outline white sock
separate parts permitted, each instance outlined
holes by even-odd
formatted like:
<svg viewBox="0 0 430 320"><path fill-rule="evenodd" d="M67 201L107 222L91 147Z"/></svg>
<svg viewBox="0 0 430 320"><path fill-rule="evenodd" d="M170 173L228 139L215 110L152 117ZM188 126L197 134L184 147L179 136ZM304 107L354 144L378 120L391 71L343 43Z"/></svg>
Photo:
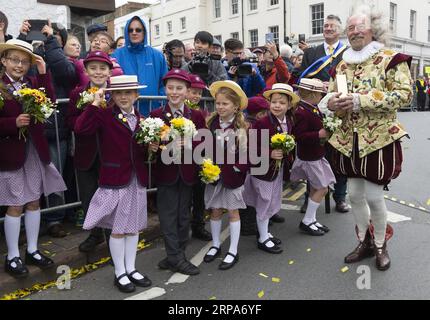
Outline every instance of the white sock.
<svg viewBox="0 0 430 320"><path fill-rule="evenodd" d="M259 242L262 243L267 240L270 236L268 232L269 219L263 220L259 220L257 217L257 226L259 234ZM265 245L270 248L274 247L274 243L272 241L268 241Z"/></svg>
<svg viewBox="0 0 430 320"><path fill-rule="evenodd" d="M33 211L27 210L25 213L25 225L27 241L27 252L31 254L38 250L38 238L39 234L40 226L41 215L40 210ZM33 258L40 260L41 256L37 254Z"/></svg>
<svg viewBox="0 0 430 320"><path fill-rule="evenodd" d="M131 236L126 236L125 239L125 265L127 273L129 274L136 270L135 265L136 256L137 252L137 246L139 238L138 234ZM142 275L138 273L134 273L132 277L138 280L144 279Z"/></svg>
<svg viewBox="0 0 430 320"><path fill-rule="evenodd" d="M111 236L109 241L109 245L114 265L115 270L115 274L117 277L125 273L126 272L125 267L125 239L123 238L114 238ZM128 277L123 277L119 282L123 285L130 283Z"/></svg>
<svg viewBox="0 0 430 320"><path fill-rule="evenodd" d="M239 220L240 221L230 222L230 247L228 252L229 252L235 255L237 254L237 250L240 236L240 231L241 221ZM227 255L225 259L223 261L227 263L229 263L233 262L234 258L232 256L228 255Z"/></svg>
<svg viewBox="0 0 430 320"><path fill-rule="evenodd" d="M316 212L320 204L313 201L309 198L306 212L304 217L302 221L305 225L309 225L316 221ZM315 225L311 225L310 228L314 230L318 230L318 229Z"/></svg>
<svg viewBox="0 0 430 320"><path fill-rule="evenodd" d="M10 260L16 257L20 257L18 242L19 242L19 237L21 222L21 217L13 217L6 214L4 224L5 233L6 241L8 252L8 259ZM16 267L16 263L12 263L12 267Z"/></svg>
<svg viewBox="0 0 430 320"><path fill-rule="evenodd" d="M213 241L212 242L214 247L219 248L220 248L220 237L222 225L222 220L212 220L211 218L210 223L210 224L212 236ZM214 249L210 249L207 254L210 255L214 255L216 254L216 250Z"/></svg>

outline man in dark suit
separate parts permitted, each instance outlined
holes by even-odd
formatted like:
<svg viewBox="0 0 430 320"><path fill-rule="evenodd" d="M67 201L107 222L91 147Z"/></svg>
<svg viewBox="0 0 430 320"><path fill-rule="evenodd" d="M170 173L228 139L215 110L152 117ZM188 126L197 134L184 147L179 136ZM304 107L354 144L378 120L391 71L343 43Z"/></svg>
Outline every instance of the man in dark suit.
<svg viewBox="0 0 430 320"><path fill-rule="evenodd" d="M329 71L336 66L342 59L342 55L346 48L346 46L340 42L339 38L342 31L342 23L340 17L333 15L328 15L325 21L323 28L324 43L318 46L309 48L304 51L303 61L300 69L301 73L300 78L316 78L326 83L327 87L330 79ZM347 180L345 176L341 175L336 175L335 191L333 196L336 203L336 211L343 213L349 212L349 207L345 201L347 185ZM301 213L306 211L308 195L306 194L305 202L301 209Z"/></svg>

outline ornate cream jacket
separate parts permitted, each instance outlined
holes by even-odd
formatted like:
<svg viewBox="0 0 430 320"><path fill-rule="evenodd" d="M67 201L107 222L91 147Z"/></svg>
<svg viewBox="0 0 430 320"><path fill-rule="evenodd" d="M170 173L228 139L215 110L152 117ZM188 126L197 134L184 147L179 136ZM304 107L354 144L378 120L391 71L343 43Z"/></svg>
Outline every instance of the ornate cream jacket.
<svg viewBox="0 0 430 320"><path fill-rule="evenodd" d="M391 50L382 48L365 61L357 64L348 64L343 60L337 65L335 75L333 71L328 92L336 92L335 80L337 74L345 74L347 78L348 92L354 94L359 107L353 111L346 113L341 117L343 121L342 126L331 136L329 143L340 152L351 158L353 147L353 138L354 132L358 133L359 158L362 158L371 153L384 147L408 134L397 120L397 111L400 107L410 104L413 96L412 81L408 63L410 57L402 54L398 54Z"/></svg>

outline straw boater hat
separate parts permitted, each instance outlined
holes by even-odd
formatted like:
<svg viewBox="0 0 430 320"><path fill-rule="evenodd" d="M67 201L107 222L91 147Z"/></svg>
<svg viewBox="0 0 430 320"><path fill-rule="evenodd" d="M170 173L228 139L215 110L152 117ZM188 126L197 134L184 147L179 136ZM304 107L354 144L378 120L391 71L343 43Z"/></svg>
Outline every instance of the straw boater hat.
<svg viewBox="0 0 430 320"><path fill-rule="evenodd" d="M35 64L36 60L36 56L33 52L33 46L30 44L24 41L16 39L12 39L10 40L9 40L5 43L1 43L0 46L0 56L2 56L5 51L10 50L18 50L26 53L30 55L32 64Z"/></svg>
<svg viewBox="0 0 430 320"><path fill-rule="evenodd" d="M298 85L294 85L294 87L310 91L323 93L325 94L327 93L327 89L326 91L324 84L321 80L317 79L314 79L302 78L299 84Z"/></svg>
<svg viewBox="0 0 430 320"><path fill-rule="evenodd" d="M135 90L142 89L148 87L145 85L139 85L137 76L135 75L120 75L122 76L118 76L112 77L110 79L110 87L106 88L105 91L124 90Z"/></svg>
<svg viewBox="0 0 430 320"><path fill-rule="evenodd" d="M230 89L234 91L240 98L240 110L245 110L248 104L248 99L246 95L242 89L236 82L229 80L225 80L223 81L217 81L213 83L212 84L209 88L211 94L214 99L216 95L220 89L225 87Z"/></svg>
<svg viewBox="0 0 430 320"><path fill-rule="evenodd" d="M293 89L290 85L281 83L277 83L273 85L271 89L264 92L263 95L268 101L272 95L276 93L288 95L291 98L292 104L296 104L300 101L300 97L296 95L293 91Z"/></svg>

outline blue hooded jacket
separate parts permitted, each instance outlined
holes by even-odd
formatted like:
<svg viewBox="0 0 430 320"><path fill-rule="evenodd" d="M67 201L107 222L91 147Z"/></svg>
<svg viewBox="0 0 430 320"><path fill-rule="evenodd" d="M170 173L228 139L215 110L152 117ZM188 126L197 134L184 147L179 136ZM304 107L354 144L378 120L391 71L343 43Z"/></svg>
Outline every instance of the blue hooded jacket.
<svg viewBox="0 0 430 320"><path fill-rule="evenodd" d="M116 50L112 55L116 59L123 70L125 75L137 75L139 83L147 86L147 88L141 89L139 92L140 95L151 96L164 96L165 92L162 79L168 71L167 63L163 54L150 46L148 43L148 36L146 24L140 17L135 16L128 21L125 28L125 46ZM137 17L144 27L145 32L143 43L137 44L132 44L128 32L129 24ZM148 100L140 100L138 109L141 114L148 116L150 112L150 105ZM158 108L157 102L153 100L152 109Z"/></svg>

